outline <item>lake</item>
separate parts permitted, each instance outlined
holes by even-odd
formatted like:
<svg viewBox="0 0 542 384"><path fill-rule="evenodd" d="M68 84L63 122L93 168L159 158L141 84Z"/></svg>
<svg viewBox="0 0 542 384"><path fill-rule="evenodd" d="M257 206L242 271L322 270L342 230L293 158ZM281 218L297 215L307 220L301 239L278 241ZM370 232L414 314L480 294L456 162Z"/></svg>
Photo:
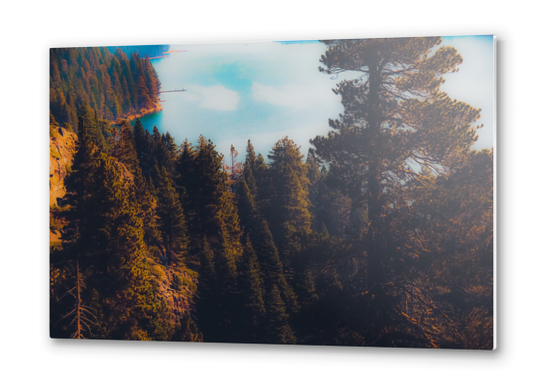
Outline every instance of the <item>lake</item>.
<svg viewBox="0 0 542 384"><path fill-rule="evenodd" d="M329 131L328 118L337 118L342 109L340 97L331 92L338 80L319 72L319 58L325 51L325 45L317 42L306 44L283 44L276 42L260 43L207 44L189 45L172 45L169 49L183 51L171 53L169 57L151 60L162 84L162 91L186 88L186 92L161 94L163 111L144 116L140 119L144 127L150 131L156 126L162 134L168 131L179 145L186 138L195 144L200 134L213 141L219 152L228 154L232 143L243 160L247 139L251 140L257 153L268 154L275 142L287 135L302 147L302 151L305 155L309 147L309 140L319 134L325 134Z"/></svg>
<svg viewBox="0 0 542 384"><path fill-rule="evenodd" d="M161 94L163 111L140 118L144 127L151 131L156 125L161 133L169 132L179 145L185 138L195 144L200 134L212 140L219 152L228 154L232 143L239 152L240 160L244 159L246 143L249 138L257 151L266 155L275 142L287 135L301 146L302 153L306 154L310 145L309 140L318 135L325 135L330 130L328 120L337 118L343 110L339 97L331 91L340 81L357 77L359 72L343 73L337 76L329 76L319 71L319 59L326 50L325 44L315 41L296 42L273 42L171 45L170 50L179 50L166 58L151 60L162 84L162 91L186 88L186 92ZM447 81L441 88L451 96L482 109L482 117L476 124L484 123L485 128L478 131L480 138L472 149L489 148L493 147L493 72L487 68L492 68L493 52L492 37L478 37L444 38L444 45L454 45L462 55L465 62L459 67L459 72L445 76Z"/></svg>

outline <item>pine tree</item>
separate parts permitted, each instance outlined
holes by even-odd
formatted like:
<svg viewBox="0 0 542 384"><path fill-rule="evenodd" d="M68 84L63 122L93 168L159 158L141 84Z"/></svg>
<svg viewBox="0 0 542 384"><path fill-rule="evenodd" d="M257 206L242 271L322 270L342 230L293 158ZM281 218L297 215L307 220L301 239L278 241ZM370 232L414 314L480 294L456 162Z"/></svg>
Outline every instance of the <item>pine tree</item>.
<svg viewBox="0 0 542 384"><path fill-rule="evenodd" d="M188 153L189 148L183 148L177 168L179 172L177 183L178 187L185 195L183 204L187 207L189 229L191 238L200 239L205 235L214 251L219 249L225 238L235 260L238 260L242 253L242 248L240 240L241 232L237 210L232 193L228 191L227 174L222 171L222 156L217 153L213 144L200 135L196 154Z"/></svg>
<svg viewBox="0 0 542 384"><path fill-rule="evenodd" d="M71 310L67 313L53 325L57 326L59 322L71 320L67 326L73 330L70 337L74 339L86 339L85 335L92 336L92 329L95 324L95 317L93 308L84 304L83 297L86 286L84 280L84 276L80 268L78 260L75 262L74 281L74 286L62 295L61 299L72 296L74 305L69 306ZM54 330L51 335L56 334Z"/></svg>
<svg viewBox="0 0 542 384"><path fill-rule="evenodd" d="M230 164L228 164L228 168L230 173L229 178L232 185L232 189L235 190L235 184L238 180L242 172L242 163L238 161L238 152L232 144L230 150L230 154L229 158Z"/></svg>
<svg viewBox="0 0 542 384"><path fill-rule="evenodd" d="M265 315L265 307L264 298L265 294L263 281L258 260L255 252L249 239L247 239L244 249L244 253L239 265L239 287L241 298L243 303L242 308L240 308L242 319L241 323L242 329L241 341L257 342L261 341L261 331L260 327Z"/></svg>
<svg viewBox="0 0 542 384"><path fill-rule="evenodd" d="M136 190L136 195L140 208L140 212L144 227L146 244L150 246L156 245L159 241L160 237L158 230L156 219L156 201L148 187L147 182L143 175L140 165L139 156L136 150L136 136L139 140L140 148L143 147L141 141L146 137L141 133L142 128L141 124L136 122L137 129L132 127L125 119L121 124L121 136L116 145L115 154L118 160L124 164L132 175ZM141 149L143 154L146 149ZM134 135L137 131L137 136Z"/></svg>
<svg viewBox="0 0 542 384"><path fill-rule="evenodd" d="M257 193L255 197L257 205L261 211L266 211L269 205L269 200L273 193L273 185L269 173L268 167L262 155L258 153L254 166L250 168L255 178L257 189Z"/></svg>
<svg viewBox="0 0 542 384"><path fill-rule="evenodd" d="M174 170L178 154L178 150L177 146L174 141L174 138L170 135L168 131L166 131L166 135L162 135L162 141L165 147L166 151L166 156L164 156L164 164L161 164L161 166L165 167L171 174Z"/></svg>
<svg viewBox="0 0 542 384"><path fill-rule="evenodd" d="M236 194L238 211L239 215L239 221L245 233L251 233L255 229L259 222L258 217L258 213L255 201L249 188L245 180L244 176L242 176L238 183Z"/></svg>
<svg viewBox="0 0 542 384"><path fill-rule="evenodd" d="M256 251L261 265L266 291L270 291L273 285L277 286L284 301L287 305L289 310L293 312L297 311L298 307L297 297L291 287L287 282L285 278L282 263L280 259L278 251L273 241L273 237L265 220L263 220L259 226L259 235L256 247Z"/></svg>
<svg viewBox="0 0 542 384"><path fill-rule="evenodd" d="M214 341L226 341L233 342L238 334L240 324L238 319L239 315L239 292L237 282L237 268L233 253L227 239L223 237L222 242L215 254L215 265L216 280L218 288L218 304L216 310L215 325L219 331L218 338Z"/></svg>
<svg viewBox="0 0 542 384"><path fill-rule="evenodd" d="M197 323L203 334L204 341L214 341L218 339L219 335L219 330L217 324L217 313L219 292L216 279L217 279L215 268L214 254L210 247L206 237L204 237L200 249L198 249L198 257L200 261L198 292L196 303Z"/></svg>
<svg viewBox="0 0 542 384"><path fill-rule="evenodd" d="M310 233L311 219L309 209L310 203L308 197L309 181L306 176L307 167L302 161L303 156L294 142L286 137L278 141L268 157L271 159L269 174L273 187L269 196L269 202L265 214L272 232L283 263L288 270L299 251L297 236Z"/></svg>
<svg viewBox="0 0 542 384"><path fill-rule="evenodd" d="M133 130L134 142L136 149L141 169L144 176L147 180L151 180L150 179L151 170L154 170L155 163L154 158L152 146L152 139L149 132L145 130L140 120L136 119Z"/></svg>
<svg viewBox="0 0 542 384"><path fill-rule="evenodd" d="M183 185L190 186L192 182L191 183L192 174L194 170L194 161L196 153L192 144L185 139L180 147L180 153L178 157L175 165L176 177L176 184L178 188L180 196L186 199L186 194L187 192L186 188L182 187Z"/></svg>
<svg viewBox="0 0 542 384"><path fill-rule="evenodd" d="M371 293L364 298L365 318L373 320L366 323L365 334L370 343L381 345L411 344L436 347L440 341L432 338L431 333L420 329L411 316L403 316L398 308L408 295L416 291L401 276L408 271L410 278L421 265L414 255L425 251L421 241L412 249L406 250L402 246L419 236L416 225L407 226L399 225L405 217L417 217L411 206L419 196L419 191L434 183L437 176L454 170L454 158L473 144L476 139L475 129L471 124L479 117L480 111L465 103L452 99L439 89L445 74L455 72L462 59L453 47L434 48L442 42L440 37L424 38L337 40L324 41L329 47L322 59L322 72L333 74L352 70L360 72L361 76L355 80L343 80L333 92L341 95L345 110L338 120L331 120L330 125L334 130L325 137L319 136L312 140L318 160L331 164L330 173L335 183L352 200L351 219L357 229L351 240L362 244L366 268L363 285ZM417 313L436 310L432 306L426 306ZM430 296L428 289L417 287L426 295Z"/></svg>
<svg viewBox="0 0 542 384"><path fill-rule="evenodd" d="M285 344L296 344L296 338L288 323L288 315L286 312L285 306L280 294L279 290L276 285L273 285L270 291L268 301L268 306L266 318L266 341L270 343Z"/></svg>
<svg viewBox="0 0 542 384"><path fill-rule="evenodd" d="M107 145L102 131L99 124L96 111L91 110L88 105L83 105L80 111L78 120L83 120L83 124L87 127L88 133L96 146L102 151L106 150ZM78 125L82 124L80 122Z"/></svg>
<svg viewBox="0 0 542 384"><path fill-rule="evenodd" d="M256 180L252 171L252 167L250 163L246 163L243 169L242 175L244 180L246 183L249 190L255 201L255 204L258 199L258 190Z"/></svg>
<svg viewBox="0 0 542 384"><path fill-rule="evenodd" d="M85 276L85 283L87 288L83 298L96 313L97 320L95 327L95 337L131 339L148 339L149 321L158 315L161 303L156 300L148 265L146 245L143 240L144 230L134 182L126 167L115 159L99 151L89 133L89 121L81 116L79 128L80 134L79 148L72 168L72 172L66 181L67 192L65 203L68 209L66 215L69 222L68 229L64 234L66 245L61 256L65 260L77 260Z"/></svg>
<svg viewBox="0 0 542 384"><path fill-rule="evenodd" d="M256 160L257 160L254 148L250 140L248 140L246 150L246 155L245 166L249 165L252 168L254 168L256 164Z"/></svg>
<svg viewBox="0 0 542 384"><path fill-rule="evenodd" d="M353 201L353 207L367 207L368 214L367 237L370 243L367 248L368 256L368 279L375 284L383 284L386 280L386 264L390 265L385 248L386 219L391 210L408 205L409 197L403 186L423 183L424 175L415 171L410 164L415 163L428 167L438 173L447 157L458 149L471 147L476 135L470 124L479 117L479 110L459 101L452 99L438 88L444 81L442 75L456 71L457 67L463 60L453 47L441 47L432 54L431 50L441 42L441 37L424 38L340 40L325 41L329 48L321 60L325 67L320 70L330 74L351 70L359 71L364 75L359 79L342 81L335 92L343 97L344 113L341 118L330 122L335 131L329 133L328 138L318 137L312 141L320 158L333 164L333 172Z"/></svg>
<svg viewBox="0 0 542 384"><path fill-rule="evenodd" d="M157 191L158 203L157 213L158 217L158 225L162 235L165 244L167 264L175 263L179 264L183 262L184 254L187 248L187 239L185 218L184 213L170 175L164 167L161 169Z"/></svg>
<svg viewBox="0 0 542 384"><path fill-rule="evenodd" d="M137 104L140 109L147 109L152 108L153 104L151 98L149 94L149 91L145 83L144 77L140 75L137 84L138 98L138 102Z"/></svg>
<svg viewBox="0 0 542 384"><path fill-rule="evenodd" d="M120 139L117 144L117 147L114 152L115 152L117 159L125 165L130 173L134 175L139 172L139 162L137 154L135 147L134 136L132 132L132 128L130 124L127 120L123 120L120 126Z"/></svg>
<svg viewBox="0 0 542 384"><path fill-rule="evenodd" d="M146 254L146 246L143 240L143 222L139 216L134 185L124 177L119 163L102 155L96 173L96 191L87 203L96 211L90 219L96 224L90 228L80 228L81 237L92 239L93 247L85 253L92 258L93 272L91 280L94 288L98 291L105 316L104 324L109 331L109 336L113 338L134 339L145 339L149 337L145 328L146 320L156 314L159 303L155 301Z"/></svg>
<svg viewBox="0 0 542 384"><path fill-rule="evenodd" d="M302 161L303 156L299 151L299 147L291 140L286 137L278 141L268 157L271 159L270 172L273 179L274 193L271 204L272 210L275 214L268 214L267 216L271 221L271 227L276 228L286 225L291 225L295 231L306 233L310 232L310 219L308 193L308 189L309 181L306 176L307 168ZM276 229L275 233L281 233Z"/></svg>

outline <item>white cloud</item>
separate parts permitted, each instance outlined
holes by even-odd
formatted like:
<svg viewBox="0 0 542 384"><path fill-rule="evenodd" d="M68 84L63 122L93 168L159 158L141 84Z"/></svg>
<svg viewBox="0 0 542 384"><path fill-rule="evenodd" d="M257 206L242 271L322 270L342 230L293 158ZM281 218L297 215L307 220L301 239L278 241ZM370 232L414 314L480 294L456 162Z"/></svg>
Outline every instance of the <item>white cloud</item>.
<svg viewBox="0 0 542 384"><path fill-rule="evenodd" d="M186 101L199 101L199 107L203 109L210 109L226 111L231 111L236 110L241 96L236 92L228 89L221 85L208 87L204 87L196 85L186 87L190 91L183 95Z"/></svg>
<svg viewBox="0 0 542 384"><path fill-rule="evenodd" d="M252 88L252 97L257 100L279 106L290 107L294 110L301 110L322 103L330 102L330 98L333 94L330 92L323 93L321 87L312 87L307 85L289 84L278 87L264 85L253 81Z"/></svg>

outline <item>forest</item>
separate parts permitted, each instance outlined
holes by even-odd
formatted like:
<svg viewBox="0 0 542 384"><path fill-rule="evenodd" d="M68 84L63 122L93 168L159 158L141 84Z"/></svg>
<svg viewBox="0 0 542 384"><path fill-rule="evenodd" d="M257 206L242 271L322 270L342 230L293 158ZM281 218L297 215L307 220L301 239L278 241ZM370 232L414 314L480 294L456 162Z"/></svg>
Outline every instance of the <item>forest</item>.
<svg viewBox="0 0 542 384"><path fill-rule="evenodd" d="M179 142L158 127L144 127L138 118L130 125L130 116L156 104L161 83L148 57L100 48L51 49L50 83L51 143L73 134L77 144L72 159L63 169L65 194L52 202L50 212L51 232L60 233L60 241L50 242L50 335L54 338L141 340L475 349L493 349L493 149L472 150L481 111L440 91L444 75L458 70L463 58L453 47L434 48L442 42L440 37L383 39L325 40L327 50L320 60L320 72L331 75L353 70L361 75L353 80L341 80L333 91L341 97L344 110L338 119L329 119L330 133L314 137L306 155L290 137L279 137L267 154L256 153L250 139L246 138L246 158L240 159L234 145L226 155L217 152L211 138L200 136L197 143ZM63 157L51 147L51 159Z"/></svg>
<svg viewBox="0 0 542 384"><path fill-rule="evenodd" d="M56 122L62 126L68 123L72 130L77 130L78 124L78 115L82 106L87 106L96 112L98 118L103 121L104 125L109 126L109 122L122 118L127 118L138 111L154 108L158 100L158 91L160 87L160 81L148 57L148 53L155 54L151 49L134 51L128 56L124 51L130 52L123 47L115 47L115 54L106 48L91 47L93 48L54 48L50 50L50 111ZM139 55L140 51L146 54L143 58ZM106 126L101 130L107 130Z"/></svg>

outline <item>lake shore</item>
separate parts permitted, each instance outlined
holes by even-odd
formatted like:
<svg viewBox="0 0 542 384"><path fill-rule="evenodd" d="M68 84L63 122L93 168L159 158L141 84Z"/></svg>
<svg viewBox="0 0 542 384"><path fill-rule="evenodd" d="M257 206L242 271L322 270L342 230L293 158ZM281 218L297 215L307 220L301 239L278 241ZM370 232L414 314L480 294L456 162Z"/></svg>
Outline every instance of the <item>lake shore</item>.
<svg viewBox="0 0 542 384"><path fill-rule="evenodd" d="M119 118L114 122L111 123L114 124L118 125L124 120L132 121L136 119L153 113L162 111L162 106L160 102L156 102L154 108L142 109L139 113L133 114Z"/></svg>

